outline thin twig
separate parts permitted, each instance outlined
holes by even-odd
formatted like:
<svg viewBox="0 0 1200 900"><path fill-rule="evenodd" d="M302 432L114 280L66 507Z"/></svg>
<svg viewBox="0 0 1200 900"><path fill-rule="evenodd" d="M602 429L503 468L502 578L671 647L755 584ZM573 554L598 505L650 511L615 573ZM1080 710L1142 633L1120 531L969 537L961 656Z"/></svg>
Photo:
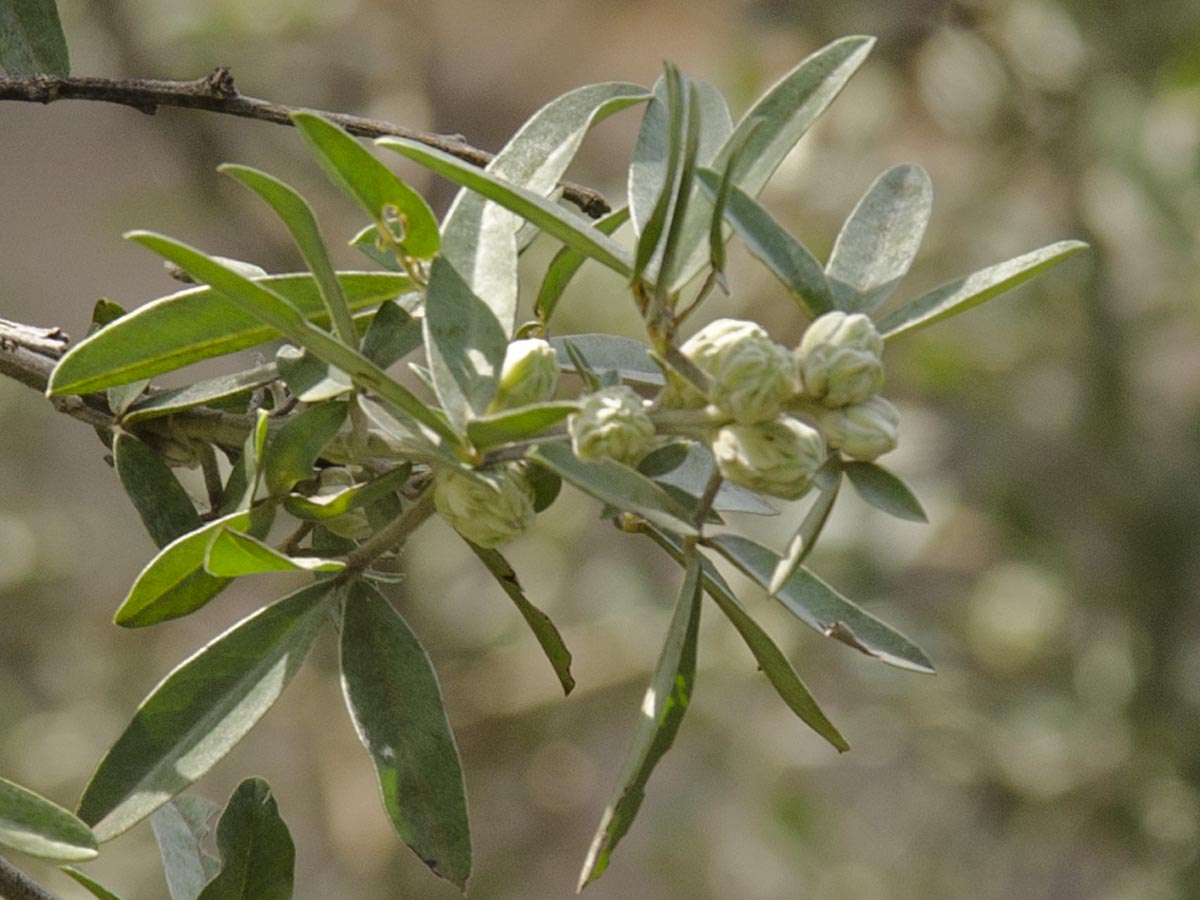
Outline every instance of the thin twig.
<svg viewBox="0 0 1200 900"><path fill-rule="evenodd" d="M60 898L37 883L24 873L17 869L0 856L0 899L5 900L60 900Z"/></svg>
<svg viewBox="0 0 1200 900"><path fill-rule="evenodd" d="M403 544L412 533L434 513L433 490L431 485L425 488L398 517L345 557L346 569L341 577L345 578L360 572L385 553Z"/></svg>
<svg viewBox="0 0 1200 900"><path fill-rule="evenodd" d="M0 78L0 100L48 103L67 99L105 102L128 106L153 116L161 105L203 110L290 126L292 113L302 109L240 94L228 68L219 65L206 77L188 81L37 76L30 78ZM325 111L317 112L357 136L371 138L395 136L417 141L479 166L485 166L492 158L492 154L467 144L461 136L436 134L407 128L381 120ZM611 210L603 195L590 188L563 181L563 197L595 219Z"/></svg>

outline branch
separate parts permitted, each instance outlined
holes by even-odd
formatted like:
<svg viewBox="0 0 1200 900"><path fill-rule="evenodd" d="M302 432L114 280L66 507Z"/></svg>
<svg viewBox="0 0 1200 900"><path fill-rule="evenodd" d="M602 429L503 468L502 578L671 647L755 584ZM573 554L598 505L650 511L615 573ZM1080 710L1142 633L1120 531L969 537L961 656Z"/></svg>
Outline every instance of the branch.
<svg viewBox="0 0 1200 900"><path fill-rule="evenodd" d="M203 110L291 126L290 114L303 108L274 103L240 94L227 67L217 67L206 77L190 81L37 76L29 78L0 78L0 100L47 103L67 99L99 101L128 106L150 115L155 114L161 105ZM467 144L461 136L436 134L405 128L380 120L332 112L316 111L353 134L362 137L396 136L420 142L482 167L494 158L491 154ZM594 219L611 210L603 195L592 189L563 181L563 196Z"/></svg>
<svg viewBox="0 0 1200 900"><path fill-rule="evenodd" d="M0 857L0 897L4 900L61 900L58 896L50 892L34 881L22 872L14 867L2 857Z"/></svg>

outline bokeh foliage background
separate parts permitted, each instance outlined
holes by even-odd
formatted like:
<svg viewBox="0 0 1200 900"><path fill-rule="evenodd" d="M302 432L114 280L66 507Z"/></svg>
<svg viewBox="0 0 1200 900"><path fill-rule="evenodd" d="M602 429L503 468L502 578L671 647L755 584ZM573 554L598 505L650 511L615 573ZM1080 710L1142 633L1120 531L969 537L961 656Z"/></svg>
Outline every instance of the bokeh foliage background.
<svg viewBox="0 0 1200 900"><path fill-rule="evenodd" d="M654 81L664 57L727 91L736 110L812 49L844 33L878 34L874 55L773 181L763 200L822 257L859 194L889 164L916 161L932 174L936 205L925 247L901 296L1062 237L1084 238L1094 248L1016 294L888 349L888 392L903 408L902 445L889 462L918 488L932 524L905 525L844 499L813 566L920 642L940 666L936 678L903 674L818 637L763 599L755 605L855 749L840 759L776 700L728 625L711 614L703 626L698 694L675 748L654 776L644 811L593 898L682 898L1185 900L1200 894L1200 6L1167 0L904 2L475 2L62 0L75 74L195 78L224 63L247 94L455 133L492 150L545 100L589 80ZM397 603L433 653L462 746L478 852L474 899L567 897L620 760L678 577L647 543L611 531L590 501L567 495L509 555L534 599L556 618L576 656L577 692L565 702L516 614L444 525L432 522L406 552L411 572ZM180 659L281 587L248 582L196 616L135 633L110 625L112 611L152 549L93 436L19 385L2 383L0 403L0 772L68 805L143 695ZM81 334L97 296L134 306L173 289L155 259L119 239L124 229L147 226L279 272L300 265L268 214L213 167L226 159L268 169L307 192L334 245L359 225L286 128L168 109L152 119L123 108L64 104L0 107L0 316ZM374 776L339 707L334 647L322 646L277 708L197 789L222 802L243 775L268 777L298 842L299 897L454 897L395 840L375 796ZM711 314L758 318L778 341L795 344L801 323L769 275L739 255L732 298L712 302ZM636 329L636 317L616 280L589 270L560 313L561 330ZM165 895L148 827L110 843L92 872L132 898ZM602 124L571 174L617 197L638 114ZM444 206L450 191L414 168L404 173ZM780 544L788 528L764 519L757 537ZM51 870L32 868L66 897L79 892Z"/></svg>

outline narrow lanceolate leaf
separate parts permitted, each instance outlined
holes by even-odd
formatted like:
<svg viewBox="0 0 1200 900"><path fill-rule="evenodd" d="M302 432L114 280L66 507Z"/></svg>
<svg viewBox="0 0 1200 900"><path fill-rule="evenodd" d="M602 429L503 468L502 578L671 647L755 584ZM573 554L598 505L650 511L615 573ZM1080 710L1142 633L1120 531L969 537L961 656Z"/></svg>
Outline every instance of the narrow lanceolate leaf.
<svg viewBox="0 0 1200 900"><path fill-rule="evenodd" d="M264 386L279 378L279 372L273 362L235 373L204 380L176 389L162 391L137 402L128 410L122 420L125 424L130 425L149 419L169 415L203 405L214 405Z"/></svg>
<svg viewBox="0 0 1200 900"><path fill-rule="evenodd" d="M751 253L765 264L780 281L809 317L815 317L834 308L831 291L820 263L804 244L777 223L757 201L736 185L728 185L725 216ZM697 178L705 190L714 195L721 189L721 179L712 170L700 170Z"/></svg>
<svg viewBox="0 0 1200 900"><path fill-rule="evenodd" d="M274 549L253 537L224 527L215 533L209 543L204 560L204 567L207 572L218 577L233 578L259 573L289 571L324 572L336 572L346 568L343 560L304 556L292 558Z"/></svg>
<svg viewBox="0 0 1200 900"><path fill-rule="evenodd" d="M124 832L201 777L235 745L269 709L300 666L326 618L332 585L317 581L241 621L172 671L142 703L130 724L101 761L81 799L78 815L92 826L98 840L106 841Z"/></svg>
<svg viewBox="0 0 1200 900"><path fill-rule="evenodd" d="M405 484L412 472L412 465L399 465L373 480L351 486L337 493L308 496L290 494L284 498L284 507L292 515L309 521L324 522L341 516L354 509L369 506L395 492Z"/></svg>
<svg viewBox="0 0 1200 900"><path fill-rule="evenodd" d="M886 302L908 271L921 243L932 208L932 187L928 174L919 166L908 164L891 168L876 179L859 202L843 226L835 243L826 271L838 310L871 314Z"/></svg>
<svg viewBox="0 0 1200 900"><path fill-rule="evenodd" d="M400 138L381 138L377 143L408 157L437 173L482 195L530 222L568 246L576 249L626 278L632 273L632 262L624 249L593 226L591 222L537 193L518 187L443 152Z"/></svg>
<svg viewBox="0 0 1200 900"><path fill-rule="evenodd" d="M221 870L201 891L197 900L291 900L293 893L295 850L288 828L279 813L275 799L267 782L259 778L248 778L236 788L220 818L217 829L217 839L221 857Z"/></svg>
<svg viewBox="0 0 1200 900"><path fill-rule="evenodd" d="M528 455L588 494L616 508L639 516L669 531L684 535L698 535L697 529L690 519L689 512L661 486L632 469L610 460L583 461L578 459L565 444L542 444Z"/></svg>
<svg viewBox="0 0 1200 900"><path fill-rule="evenodd" d="M875 463L852 461L844 465L845 471L856 491L866 502L896 517L911 521L925 523L928 518L918 499L906 483L893 473Z"/></svg>
<svg viewBox="0 0 1200 900"><path fill-rule="evenodd" d="M217 168L244 184L260 196L276 213L285 224L315 278L323 303L333 325L334 331L342 342L352 347L357 347L358 337L347 301L331 263L315 217L309 204L290 186L268 174L246 166L226 164Z"/></svg>
<svg viewBox="0 0 1200 900"><path fill-rule="evenodd" d="M565 401L536 404L491 414L471 421L467 426L467 435L476 449L485 450L507 443L531 439L560 423L570 414L578 410L579 404L573 401Z"/></svg>
<svg viewBox="0 0 1200 900"><path fill-rule="evenodd" d="M682 448L683 455L678 465L661 474L651 476L659 483L673 486L698 501L704 494L711 478L715 463L710 451L700 443L692 442ZM761 495L726 481L722 483L712 503L711 509L717 512L736 512L770 516L778 515L778 510L769 504ZM640 464L638 469L646 473Z"/></svg>
<svg viewBox="0 0 1200 900"><path fill-rule="evenodd" d="M575 154L590 126L625 107L648 100L649 95L642 86L623 83L606 83L580 87L550 102L529 119L487 166L488 174L540 196L553 191ZM517 307L517 233L523 223L518 216L469 189L459 193L446 216L442 229L442 253L463 276L470 289L488 304L508 337L514 330Z"/></svg>
<svg viewBox="0 0 1200 900"><path fill-rule="evenodd" d="M649 354L650 348L642 342L617 335L585 333L553 338L550 342L557 352L560 369L577 372L578 368L567 352L565 345L569 342L586 360L589 368L597 372L615 371L623 381L652 386L662 386L665 380L661 370L654 362Z"/></svg>
<svg viewBox="0 0 1200 900"><path fill-rule="evenodd" d="M399 837L437 874L464 890L471 868L471 849L463 775L457 748L448 721L436 675L424 649L403 620L374 587L362 582L352 584L343 617L341 648L342 683L347 705L359 736L375 766L386 811Z"/></svg>
<svg viewBox="0 0 1200 900"><path fill-rule="evenodd" d="M70 861L85 861L98 856L97 841L88 825L66 810L32 791L0 777L0 846L43 858Z"/></svg>
<svg viewBox="0 0 1200 900"><path fill-rule="evenodd" d="M134 435L120 430L113 443L114 464L123 487L132 502L149 534L158 547L163 547L181 536L202 527L200 517L191 499L162 457Z"/></svg>
<svg viewBox="0 0 1200 900"><path fill-rule="evenodd" d="M51 376L50 394L87 393L171 371L193 363L245 349L279 337L278 332L211 287L195 287L148 303L115 321L79 343L64 356ZM414 310L419 300L408 277L391 273L345 272L338 276L352 310L365 309L404 295L403 303ZM269 276L255 281L285 299L307 319L320 325L328 321L316 283L311 274Z"/></svg>
<svg viewBox="0 0 1200 900"><path fill-rule="evenodd" d="M385 369L421 345L422 341L422 328L420 319L394 302L388 302L381 305L375 314L363 339L362 351L365 356L377 365Z"/></svg>
<svg viewBox="0 0 1200 900"><path fill-rule="evenodd" d="M587 259L586 255L579 251L569 247L562 247L555 256L548 267L534 304L534 313L543 324L548 324L566 288ZM629 218L630 214L628 205L617 209L595 221L594 227L606 235L614 234Z"/></svg>
<svg viewBox="0 0 1200 900"><path fill-rule="evenodd" d="M21 78L38 75L51 75L65 77L69 75L69 52L57 10L56 0L0 0L0 64L12 78Z"/></svg>
<svg viewBox="0 0 1200 900"><path fill-rule="evenodd" d="M800 568L775 595L790 612L825 636L834 638L864 653L896 667L919 672L932 673L934 667L924 652L901 634L848 600L805 568ZM764 589L769 586L771 577L779 562L779 556L771 550L738 535L724 534L709 538L708 543Z"/></svg>
<svg viewBox="0 0 1200 900"><path fill-rule="evenodd" d="M451 263L440 255L433 263L429 280L424 321L424 339L435 390L443 409L453 425L462 433L468 420L484 413L497 391L498 380L508 343L506 333L491 308L473 293L469 285Z"/></svg>
<svg viewBox="0 0 1200 900"><path fill-rule="evenodd" d="M881 318L877 323L878 330L886 340L927 326L965 311L1015 287L1087 247L1087 243L1069 240L1055 243L948 283L907 303Z"/></svg>
<svg viewBox="0 0 1200 900"><path fill-rule="evenodd" d="M150 822L158 845L171 900L196 900L204 886L220 869L219 861L206 850L203 843L210 829L209 822L218 809L215 803L202 796L181 796L165 804L151 816Z"/></svg>
<svg viewBox="0 0 1200 900"><path fill-rule="evenodd" d="M675 66L667 62L665 73L656 88L656 98L647 110L630 169L630 203L635 212L640 208L639 200L643 186L634 184L634 175L645 172L657 181L657 193L647 218L633 220L638 236L632 281L640 281L660 245L676 195L679 165L682 157L686 124L686 87L683 77ZM665 101L666 119L651 114L657 105ZM659 96L665 87L665 98Z"/></svg>
<svg viewBox="0 0 1200 900"><path fill-rule="evenodd" d="M305 350L285 343L276 353L276 365L280 379L287 385L288 389L301 403L317 403L343 395L353 390L354 385L349 376Z"/></svg>
<svg viewBox="0 0 1200 900"><path fill-rule="evenodd" d="M703 233L699 227L700 216L695 216L695 224L689 228L689 215L693 202L699 202L696 192L695 177L698 161L701 120L700 104L697 98L697 88L692 84L687 93L687 118L675 200L667 230L662 245L658 276L655 280L653 309L665 309L672 293L670 286L680 267L680 261L692 256L699 256L702 246L700 239ZM712 214L705 210L705 220Z"/></svg>
<svg viewBox="0 0 1200 900"><path fill-rule="evenodd" d="M85 873L71 866L64 866L59 869L73 879L99 900L121 900L121 898Z"/></svg>
<svg viewBox="0 0 1200 900"><path fill-rule="evenodd" d="M600 876L610 862L612 852L631 825L643 800L647 782L655 766L671 746L690 701L694 685L701 596L700 556L693 552L687 563L686 573L658 663L643 700L633 742L627 754L613 797L604 812L580 876L579 889Z"/></svg>
<svg viewBox="0 0 1200 900"><path fill-rule="evenodd" d="M260 408L255 414L255 425L244 442L242 452L233 467L225 484L220 512L222 516L236 512L248 510L252 507L258 487L270 422L269 412Z"/></svg>
<svg viewBox="0 0 1200 900"><path fill-rule="evenodd" d="M704 588L742 637L758 665L780 697L799 718L840 752L849 751L849 744L821 709L782 651L739 601L711 561L704 557L702 571ZM682 542L651 528L647 534L682 566L684 559Z"/></svg>
<svg viewBox="0 0 1200 900"><path fill-rule="evenodd" d="M347 418L349 406L345 401L328 401L308 408L298 415L289 419L270 441L264 461L265 483L270 496L279 496L288 492L296 483L313 477L314 465L324 447L337 433Z"/></svg>
<svg viewBox="0 0 1200 900"><path fill-rule="evenodd" d="M419 259L430 259L439 249L440 237L436 218L421 195L408 186L344 130L313 113L299 112L291 116L326 175L381 226L387 227L407 255Z"/></svg>
<svg viewBox="0 0 1200 900"><path fill-rule="evenodd" d="M767 589L769 594L776 594L800 567L811 552L833 508L841 482L841 470L835 458L832 462L835 469L829 486L821 488L815 500L795 533L789 541L787 548L773 571Z"/></svg>
<svg viewBox="0 0 1200 900"><path fill-rule="evenodd" d="M427 425L443 436L452 440L456 437L447 423L398 382L356 350L343 344L331 335L311 323L283 296L221 264L210 257L180 242L148 232L129 232L126 237L136 241L175 263L199 280L214 287L241 309L324 361L346 372L358 387L372 391L398 406L413 418Z"/></svg>
<svg viewBox="0 0 1200 900"><path fill-rule="evenodd" d="M479 546L467 541L472 550L479 558L514 604L530 628L550 663L566 695L575 687L575 680L570 671L572 656L555 625L547 615L528 600L515 572L504 557L496 550Z"/></svg>
<svg viewBox="0 0 1200 900"><path fill-rule="evenodd" d="M187 615L205 605L229 585L230 579L212 576L202 569L208 545L215 533L222 527L262 534L269 528L273 512L273 507L261 507L254 511L245 510L232 512L217 519L167 545L140 573L115 615L114 623L126 627L140 627Z"/></svg>

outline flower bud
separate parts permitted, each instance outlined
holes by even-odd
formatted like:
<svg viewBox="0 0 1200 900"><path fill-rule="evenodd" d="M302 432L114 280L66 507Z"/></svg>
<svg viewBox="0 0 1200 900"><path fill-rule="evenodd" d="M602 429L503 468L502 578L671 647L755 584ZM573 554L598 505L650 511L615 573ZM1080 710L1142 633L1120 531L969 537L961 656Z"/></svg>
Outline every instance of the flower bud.
<svg viewBox="0 0 1200 900"><path fill-rule="evenodd" d="M862 402L839 408L826 410L819 416L819 425L831 447L841 450L849 456L859 460L870 461L894 449L898 442L899 413L893 405L881 396L875 395Z"/></svg>
<svg viewBox="0 0 1200 900"><path fill-rule="evenodd" d="M571 436L573 450L580 459L610 458L633 466L650 449L656 430L639 395L625 384L604 388L585 397L579 411L568 418L568 430Z"/></svg>
<svg viewBox="0 0 1200 900"><path fill-rule="evenodd" d="M508 345L499 380L498 392L489 407L494 411L549 401L554 398L558 386L559 371L556 353L549 343L540 339L532 338L515 340Z"/></svg>
<svg viewBox="0 0 1200 900"><path fill-rule="evenodd" d="M793 364L786 349L771 341L766 331L753 322L721 318L706 326L682 346L681 351L712 379L708 400L742 425L771 421L779 414L784 403L795 394L796 388Z"/></svg>
<svg viewBox="0 0 1200 900"><path fill-rule="evenodd" d="M811 488L813 475L824 464L826 457L824 441L817 430L785 414L772 421L753 425L727 425L718 430L711 448L719 470L723 477L736 484L761 493L790 500L801 498Z"/></svg>
<svg viewBox="0 0 1200 900"><path fill-rule="evenodd" d="M436 509L449 524L464 537L481 547L493 548L513 539L528 529L535 519L533 488L526 476L524 464L509 463L482 470L468 472L449 467L436 470L434 486L434 501Z"/></svg>
<svg viewBox="0 0 1200 900"><path fill-rule="evenodd" d="M883 340L868 316L835 311L820 316L808 327L796 352L796 362L804 394L830 407L839 407L862 402L883 388L884 372L882 362Z"/></svg>

